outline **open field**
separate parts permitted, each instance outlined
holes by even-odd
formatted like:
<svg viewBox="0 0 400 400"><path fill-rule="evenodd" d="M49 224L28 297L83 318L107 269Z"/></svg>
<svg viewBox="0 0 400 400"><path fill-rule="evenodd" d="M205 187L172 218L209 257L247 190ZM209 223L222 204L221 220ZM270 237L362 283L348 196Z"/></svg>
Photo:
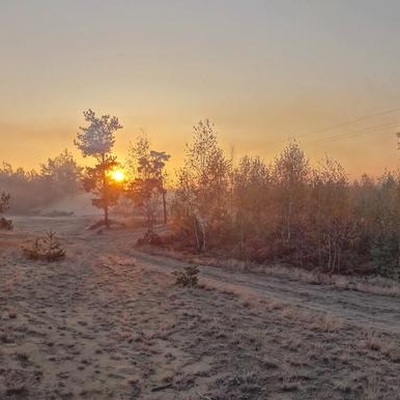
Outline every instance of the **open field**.
<svg viewBox="0 0 400 400"><path fill-rule="evenodd" d="M209 266L200 266L200 287L189 289L175 287L173 272L186 266L185 262L139 252L134 246L139 233L122 227L100 233L86 229L94 219L73 217L57 218L14 218L15 231L0 233L0 399L219 399L400 399L400 297L342 290L334 286L317 285L276 276L246 274ZM67 252L66 260L52 264L24 259L20 246L51 228L58 233Z"/></svg>

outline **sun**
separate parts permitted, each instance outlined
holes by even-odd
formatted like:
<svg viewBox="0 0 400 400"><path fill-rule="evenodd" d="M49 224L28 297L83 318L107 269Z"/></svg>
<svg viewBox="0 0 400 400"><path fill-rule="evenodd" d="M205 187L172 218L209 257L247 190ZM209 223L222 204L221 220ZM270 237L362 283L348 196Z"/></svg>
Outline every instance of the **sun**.
<svg viewBox="0 0 400 400"><path fill-rule="evenodd" d="M123 170L117 169L118 170L113 170L110 175L113 180L117 182L123 182L125 179L125 174Z"/></svg>

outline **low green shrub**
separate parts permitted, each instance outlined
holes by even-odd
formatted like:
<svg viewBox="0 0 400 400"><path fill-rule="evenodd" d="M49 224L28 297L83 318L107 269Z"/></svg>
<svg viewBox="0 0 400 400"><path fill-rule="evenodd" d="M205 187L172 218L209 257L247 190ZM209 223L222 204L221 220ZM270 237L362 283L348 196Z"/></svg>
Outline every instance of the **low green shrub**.
<svg viewBox="0 0 400 400"><path fill-rule="evenodd" d="M57 236L53 231L48 231L44 237L38 238L31 242L29 247L23 248L23 252L26 257L31 260L39 260L43 261L52 262L58 261L65 258L66 252L64 248L61 245Z"/></svg>
<svg viewBox="0 0 400 400"><path fill-rule="evenodd" d="M184 268L184 271L175 271L174 274L176 276L176 280L175 284L179 286L186 287L193 287L197 285L198 283L198 276L199 270L197 266L189 266Z"/></svg>

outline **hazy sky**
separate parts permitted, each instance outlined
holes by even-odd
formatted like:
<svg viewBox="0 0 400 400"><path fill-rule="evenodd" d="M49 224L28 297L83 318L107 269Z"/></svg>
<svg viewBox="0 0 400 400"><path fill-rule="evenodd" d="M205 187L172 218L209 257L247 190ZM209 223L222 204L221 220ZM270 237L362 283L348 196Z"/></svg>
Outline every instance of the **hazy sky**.
<svg viewBox="0 0 400 400"><path fill-rule="evenodd" d="M400 107L400 2L387 0L185 0L140 1L132 0L0 0L0 160L9 161L15 166L36 167L49 156L55 156L65 148L73 148L72 142L79 125L83 124L82 111L88 108L118 116L125 127L117 136L117 153L123 158L127 144L143 128L150 134L155 148L170 152L178 165L186 142L191 138L191 128L198 120L208 117L217 125L224 148L234 147L236 158L245 153L261 155L268 160L279 151L289 137L298 137L302 146L313 159L327 153L340 160L353 175L362 172L377 173L386 167L397 168L400 154L396 149L395 131L400 130L400 110L369 118L331 130L322 130L347 121Z"/></svg>

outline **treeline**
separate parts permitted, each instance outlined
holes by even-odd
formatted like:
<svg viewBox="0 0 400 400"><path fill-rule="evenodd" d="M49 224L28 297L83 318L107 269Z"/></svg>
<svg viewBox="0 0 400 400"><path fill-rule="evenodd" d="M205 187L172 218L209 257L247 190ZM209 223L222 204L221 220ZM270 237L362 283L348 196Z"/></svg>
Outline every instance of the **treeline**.
<svg viewBox="0 0 400 400"><path fill-rule="evenodd" d="M49 158L46 163L41 164L39 172L33 170L27 171L22 168L15 169L9 164L4 162L0 168L0 189L10 195L10 201L9 212L15 214L36 214L40 213L41 209L49 205L70 195L76 194L82 186L80 182L82 169L78 165L69 151L66 150L54 158Z"/></svg>
<svg viewBox="0 0 400 400"><path fill-rule="evenodd" d="M218 141L216 130L207 119L194 127L192 141L187 145L183 167L176 171L176 179L168 184L165 168L170 156L164 152L152 150L148 137L141 135L129 148L129 154L123 168L112 153L116 131L122 128L117 118L106 115L98 117L91 109L83 113L88 126L80 128L75 144L84 156L95 160L95 165L84 169L77 164L68 150L41 165L40 172L16 170L6 163L0 170L0 190L11 195L10 210L14 213L36 213L43 207L83 189L92 194L92 205L103 210L105 227L110 227L109 212L116 208L132 210L131 215L139 216L148 229L147 240L152 241L154 224L167 221L174 229L173 236L155 242L168 242L178 248L260 263L280 262L308 269L316 269L331 273L377 274L400 280L400 175L399 171L387 172L376 178L365 176L351 183L339 162L327 157L316 165L312 164L297 142L292 140L269 164L259 157L246 156L236 162L226 156Z"/></svg>
<svg viewBox="0 0 400 400"><path fill-rule="evenodd" d="M175 198L171 207L177 242L183 247L225 255L239 259L262 263L278 261L309 269L317 269L331 273L378 274L396 279L400 278L400 176L398 172L387 172L377 179L364 176L358 181L350 182L343 168L337 161L327 158L314 167L296 141L291 141L269 165L260 158L244 156L236 166L224 153L219 145L214 127L207 120L195 127L192 142L188 145L184 167L179 171Z"/></svg>

